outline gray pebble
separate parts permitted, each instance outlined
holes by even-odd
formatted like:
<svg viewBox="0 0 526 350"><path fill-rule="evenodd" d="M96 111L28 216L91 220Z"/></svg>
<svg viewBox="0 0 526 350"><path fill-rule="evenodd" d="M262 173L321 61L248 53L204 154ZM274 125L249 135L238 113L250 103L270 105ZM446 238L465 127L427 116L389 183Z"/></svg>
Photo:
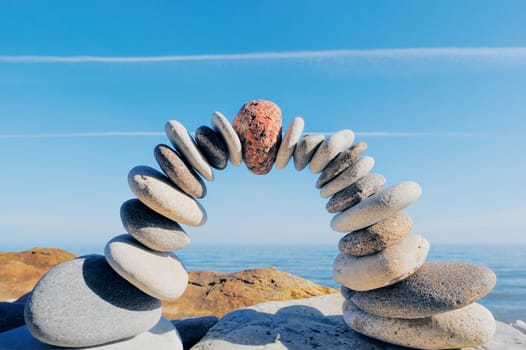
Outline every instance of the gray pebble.
<svg viewBox="0 0 526 350"><path fill-rule="evenodd" d="M333 179L353 164L367 148L367 144L364 142L358 142L346 150L342 152L327 165L320 175L316 183L316 187L320 189L322 187Z"/></svg>
<svg viewBox="0 0 526 350"><path fill-rule="evenodd" d="M350 298L354 304L367 313L385 317L408 319L427 317L462 308L478 300L488 294L495 285L496 277L493 271L485 267L473 264L448 261L426 262L421 268L408 278L393 285L366 292L357 292Z"/></svg>
<svg viewBox="0 0 526 350"><path fill-rule="evenodd" d="M149 208L137 199L131 199L122 204L120 211L121 221L126 231L138 241L147 247L153 250L164 252L182 249L190 243L190 238L178 223L162 216Z"/></svg>
<svg viewBox="0 0 526 350"><path fill-rule="evenodd" d="M228 150L227 146L221 137L212 129L206 126L200 126L195 133L195 140L199 149L210 165L215 168L221 170L226 168L228 161Z"/></svg>
<svg viewBox="0 0 526 350"><path fill-rule="evenodd" d="M295 169L298 171L302 170L308 165L312 158L315 153L324 140L325 138L323 134L307 134L302 137L296 146L293 157L294 161Z"/></svg>
<svg viewBox="0 0 526 350"><path fill-rule="evenodd" d="M102 255L88 255L59 264L52 269L39 281L25 307L25 319L27 327L34 337L47 344L65 347L86 347L124 339L135 336L147 331L155 325L161 317L161 301L145 294L123 279L110 267Z"/></svg>
<svg viewBox="0 0 526 350"><path fill-rule="evenodd" d="M363 256L375 253L381 251L390 246L397 243L401 240L411 231L413 223L409 216L399 213L364 229L348 233L340 240L338 245L340 252L355 256Z"/></svg>
<svg viewBox="0 0 526 350"><path fill-rule="evenodd" d="M378 193L386 182L386 178L379 174L371 173L372 174L367 174L349 186L334 194L328 202L326 208L329 213L336 213L347 209L357 204L363 199L375 194Z"/></svg>
<svg viewBox="0 0 526 350"><path fill-rule="evenodd" d="M168 146L162 144L155 147L154 151L154 155L160 167L163 171L174 184L183 191L190 196L198 198L203 198L206 194L206 187L200 176L188 165L185 162L177 152Z"/></svg>

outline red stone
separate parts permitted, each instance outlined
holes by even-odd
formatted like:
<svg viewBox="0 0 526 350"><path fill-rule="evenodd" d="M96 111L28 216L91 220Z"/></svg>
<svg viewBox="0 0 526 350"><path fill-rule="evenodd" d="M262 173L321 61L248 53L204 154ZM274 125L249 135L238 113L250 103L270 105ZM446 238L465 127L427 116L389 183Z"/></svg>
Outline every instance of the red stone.
<svg viewBox="0 0 526 350"><path fill-rule="evenodd" d="M264 100L252 100L243 105L233 121L233 127L240 139L242 147L242 152L243 160L250 171L256 174L261 175L267 174L271 170L276 158L281 141L282 135L282 114L280 108L272 102Z"/></svg>

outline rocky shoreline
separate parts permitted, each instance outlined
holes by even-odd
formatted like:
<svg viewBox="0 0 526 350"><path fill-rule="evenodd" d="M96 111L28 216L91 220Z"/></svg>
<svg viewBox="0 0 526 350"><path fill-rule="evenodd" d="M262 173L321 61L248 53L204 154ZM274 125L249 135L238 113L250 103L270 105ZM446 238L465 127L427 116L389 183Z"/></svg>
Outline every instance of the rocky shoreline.
<svg viewBox="0 0 526 350"><path fill-rule="evenodd" d="M277 349L315 349L320 347L334 349L378 349L387 350L404 348L379 341L359 334L345 325L342 314L343 297L337 290L317 285L301 278L272 268L246 270L230 274L207 271L191 271L187 288L183 296L174 302L164 302L163 307L163 320L169 320L178 329L184 349L258 349L271 344ZM0 305L0 350L15 349L53 349L53 347L40 343L30 336L24 324L23 312L28 293L39 279L52 267L61 262L75 258L74 254L55 248L35 248L22 252L0 253L0 294L2 298ZM511 326L498 321L496 335L486 344L471 350L509 350L526 348L526 322L518 321ZM135 338L137 343L149 341L147 332L140 341ZM156 326L162 328L163 323Z"/></svg>

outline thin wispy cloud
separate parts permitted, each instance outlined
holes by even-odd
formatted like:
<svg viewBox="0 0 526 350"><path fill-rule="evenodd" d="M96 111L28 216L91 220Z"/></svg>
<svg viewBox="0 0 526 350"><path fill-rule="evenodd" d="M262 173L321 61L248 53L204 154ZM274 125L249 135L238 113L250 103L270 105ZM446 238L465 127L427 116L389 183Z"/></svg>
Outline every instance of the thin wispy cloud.
<svg viewBox="0 0 526 350"><path fill-rule="evenodd" d="M520 134L498 133L481 133L459 132L401 132L379 131L367 131L363 132L355 132L356 136L368 138L436 138L440 139L449 138L469 139L474 138L492 139L497 138L507 138L526 137L526 135ZM0 139L49 139L72 138L97 138L120 137L157 137L166 135L162 132L146 131L110 131L108 132L94 132L62 133L49 133L15 134L0 134ZM303 134L310 134L319 133L329 135L334 132L308 131Z"/></svg>
<svg viewBox="0 0 526 350"><path fill-rule="evenodd" d="M186 55L136 56L106 56L84 55L75 56L51 55L0 55L0 62L8 63L138 63L185 62L210 61L238 61L261 60L291 60L330 59L339 58L360 60L364 59L371 60L380 59L403 60L455 60L459 59L466 60L486 60L504 62L513 61L519 63L525 63L526 57L526 47L434 47L430 48L400 48L378 49L351 49L329 50L295 51L271 52L212 54Z"/></svg>

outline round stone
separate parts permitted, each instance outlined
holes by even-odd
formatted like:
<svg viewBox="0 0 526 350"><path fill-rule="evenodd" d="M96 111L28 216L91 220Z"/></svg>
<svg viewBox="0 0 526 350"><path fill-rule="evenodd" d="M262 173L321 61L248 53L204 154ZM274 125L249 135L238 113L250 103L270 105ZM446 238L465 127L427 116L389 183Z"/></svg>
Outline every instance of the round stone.
<svg viewBox="0 0 526 350"><path fill-rule="evenodd" d="M429 250L429 243L423 236L410 234L399 242L378 253L361 257L354 256L341 253L336 257L333 266L333 278L338 283L356 291L367 291L390 285L402 280L408 277L417 271L424 263Z"/></svg>
<svg viewBox="0 0 526 350"><path fill-rule="evenodd" d="M340 286L340 291L345 300L351 300L352 296L357 292L353 290L344 286Z"/></svg>
<svg viewBox="0 0 526 350"><path fill-rule="evenodd" d="M358 142L346 150L342 152L328 164L325 168L321 173L316 183L316 187L319 188L323 187L325 184L329 182L338 175L345 170L355 162L367 148L367 144L364 142Z"/></svg>
<svg viewBox="0 0 526 350"><path fill-rule="evenodd" d="M182 159L173 149L166 145L160 144L154 148L154 155L159 166L175 185L191 197L202 198L206 195L206 187L200 176L190 167Z"/></svg>
<svg viewBox="0 0 526 350"><path fill-rule="evenodd" d="M453 349L479 346L490 340L495 332L496 324L491 312L481 305L475 303L460 309L439 314L429 317L417 319L402 319L381 317L364 312L350 302L346 300L343 305L343 318L350 328L367 336L391 343L418 349Z"/></svg>
<svg viewBox="0 0 526 350"><path fill-rule="evenodd" d="M284 169L288 163L293 154L297 144L299 141L303 132L304 126L304 120L300 117L295 117L291 122L288 127L286 131L277 154L275 167L278 169Z"/></svg>
<svg viewBox="0 0 526 350"><path fill-rule="evenodd" d="M399 212L420 197L421 193L421 188L417 183L408 181L397 184L363 200L354 206L338 214L332 219L331 224L332 229L338 232L348 232L358 230L374 224L382 220Z"/></svg>
<svg viewBox="0 0 526 350"><path fill-rule="evenodd" d="M226 145L222 138L213 130L206 126L200 126L195 133L195 140L198 147L201 152L211 166L217 169L221 170L226 168L228 160L228 150Z"/></svg>
<svg viewBox="0 0 526 350"><path fill-rule="evenodd" d="M133 236L138 241L150 249L163 252L178 250L183 248L190 243L190 239L186 233L178 223L166 218L152 210L136 199L130 199L122 204L120 211L121 220L125 230Z"/></svg>
<svg viewBox="0 0 526 350"><path fill-rule="evenodd" d="M349 186L334 194L328 202L326 208L329 213L336 213L347 209L355 205L365 198L369 197L379 192L387 180L380 174L369 173L362 177Z"/></svg>
<svg viewBox="0 0 526 350"><path fill-rule="evenodd" d="M309 167L312 173L318 173L322 171L336 156L349 147L353 143L354 139L354 134L350 129L345 129L337 132L331 135L325 140L323 142L316 151L311 160Z"/></svg>
<svg viewBox="0 0 526 350"><path fill-rule="evenodd" d="M181 192L178 188L174 187L168 178L156 170L146 166L138 166L129 171L128 177L128 182L131 189L138 198L143 203L151 209L167 218L180 223L192 226L202 226L206 221L206 213L204 208L194 199Z"/></svg>
<svg viewBox="0 0 526 350"><path fill-rule="evenodd" d="M228 155L231 163L235 166L240 166L242 162L242 148L240 140L237 134L229 122L224 115L219 112L215 112L212 116L211 123L216 132L221 135L227 147L228 151Z"/></svg>
<svg viewBox="0 0 526 350"><path fill-rule="evenodd" d="M282 116L280 108L271 101L261 100L252 100L243 105L234 119L233 126L241 142L243 160L249 170L255 174L262 175L267 174L271 170L276 158L281 141L282 121Z"/></svg>
<svg viewBox="0 0 526 350"><path fill-rule="evenodd" d="M181 296L186 288L188 281L188 274L183 264L173 253L167 252L159 252L151 250L143 246L129 235L125 234L114 238L107 243L104 254L109 265L123 278L145 293L153 297L163 300L174 300Z"/></svg>
<svg viewBox="0 0 526 350"><path fill-rule="evenodd" d="M361 158L354 164L340 174L328 183L322 187L320 193L323 198L327 198L333 195L351 185L359 179L363 177L373 168L375 163L373 157L366 156Z"/></svg>
<svg viewBox="0 0 526 350"><path fill-rule="evenodd" d="M161 316L161 302L139 290L118 275L107 263L102 255L90 255L61 263L46 273L36 286L25 307L25 319L27 327L34 337L47 344L65 347L88 347L133 337L150 329L158 322Z"/></svg>
<svg viewBox="0 0 526 350"><path fill-rule="evenodd" d="M191 136L183 124L176 120L171 120L166 123L165 127L166 135L170 141L179 152L182 157L198 172L209 181L214 181L214 176L211 167L200 152Z"/></svg>
<svg viewBox="0 0 526 350"><path fill-rule="evenodd" d="M392 285L366 292L356 292L350 300L357 306L365 312L379 316L407 319L422 318L457 309L464 307L480 299L489 293L496 284L496 276L492 271L485 267L473 264L448 261L438 261L426 263L411 276L404 280Z"/></svg>
<svg viewBox="0 0 526 350"><path fill-rule="evenodd" d="M323 134L308 134L303 136L296 146L293 156L294 160L295 170L299 171L303 170L309 163L311 161L312 157L325 138Z"/></svg>
<svg viewBox="0 0 526 350"><path fill-rule="evenodd" d="M357 256L362 256L372 254L381 251L390 246L397 243L401 240L409 233L412 228L413 223L410 217L403 214L399 213L364 229L348 233L339 242L339 249L341 253Z"/></svg>

